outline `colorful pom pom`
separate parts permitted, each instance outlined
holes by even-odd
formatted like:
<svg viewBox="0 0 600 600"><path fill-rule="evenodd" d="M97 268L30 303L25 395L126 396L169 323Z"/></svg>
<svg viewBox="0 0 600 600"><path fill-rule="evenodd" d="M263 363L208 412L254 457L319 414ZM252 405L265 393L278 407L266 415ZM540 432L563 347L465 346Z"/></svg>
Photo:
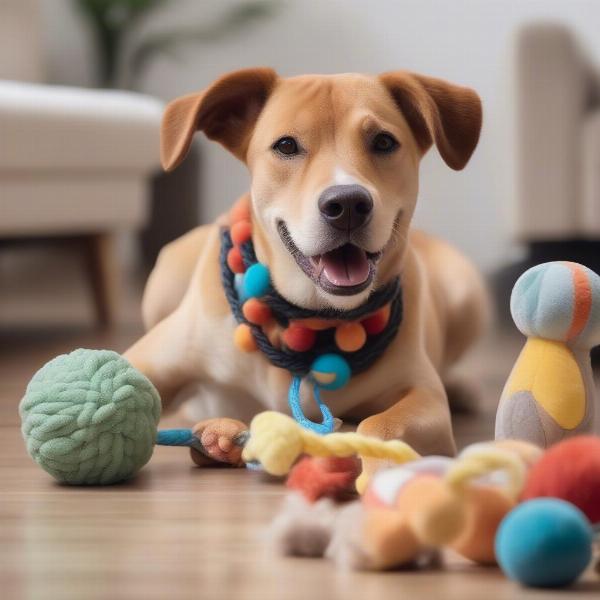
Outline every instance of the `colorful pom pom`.
<svg viewBox="0 0 600 600"><path fill-rule="evenodd" d="M243 304L242 309L243 314L247 321L253 324L260 325L265 325L272 318L272 312L269 306L256 298L250 298Z"/></svg>
<svg viewBox="0 0 600 600"><path fill-rule="evenodd" d="M246 220L242 220L235 223L231 226L230 233L232 242L236 245L240 245L245 243L250 239L252 232L252 225L250 221Z"/></svg>
<svg viewBox="0 0 600 600"><path fill-rule="evenodd" d="M234 278L234 285L236 293L241 302L242 301L244 300L243 291L243 281L244 277L243 273L235 273Z"/></svg>
<svg viewBox="0 0 600 600"><path fill-rule="evenodd" d="M243 260L240 250L236 245L229 250L227 257L227 263L229 267L234 273L239 274L244 273L246 269Z"/></svg>
<svg viewBox="0 0 600 600"><path fill-rule="evenodd" d="M346 385L351 375L351 370L346 360L339 355L331 353L319 356L313 363L311 367L311 376L319 387L328 390L336 390Z"/></svg>
<svg viewBox="0 0 600 600"><path fill-rule="evenodd" d="M234 345L240 350L246 352L254 352L257 348L256 342L251 329L249 325L242 323L235 328L234 335Z"/></svg>
<svg viewBox="0 0 600 600"><path fill-rule="evenodd" d="M528 586L541 587L561 587L574 582L585 569L591 560L593 533L591 526L581 511L569 503L561 500L548 498L538 498L520 504L505 517L500 526L496 538L495 546L497 559L502 569L508 577Z"/></svg>
<svg viewBox="0 0 600 600"><path fill-rule="evenodd" d="M386 305L372 315L362 320L361 323L368 335L377 335L383 331L384 331L389 321L390 313L390 306Z"/></svg>
<svg viewBox="0 0 600 600"><path fill-rule="evenodd" d="M275 319L271 319L262 326L263 331L272 346L279 349L281 346L282 329L276 321Z"/></svg>
<svg viewBox="0 0 600 600"><path fill-rule="evenodd" d="M248 268L245 273L243 289L246 298L261 297L266 295L270 287L270 277L269 270L263 263L255 263Z"/></svg>
<svg viewBox="0 0 600 600"><path fill-rule="evenodd" d="M364 346L367 336L365 329L360 323L354 322L348 322L340 325L336 328L335 337L336 346L345 352L355 352Z"/></svg>
<svg viewBox="0 0 600 600"><path fill-rule="evenodd" d="M315 331L301 325L295 324L291 324L288 328L283 331L282 338L285 345L291 350L298 352L305 352L311 349L315 343L316 337Z"/></svg>
<svg viewBox="0 0 600 600"><path fill-rule="evenodd" d="M231 223L233 224L243 220L249 221L251 220L250 207L249 201L245 196L235 203L232 207L229 212L229 218Z"/></svg>

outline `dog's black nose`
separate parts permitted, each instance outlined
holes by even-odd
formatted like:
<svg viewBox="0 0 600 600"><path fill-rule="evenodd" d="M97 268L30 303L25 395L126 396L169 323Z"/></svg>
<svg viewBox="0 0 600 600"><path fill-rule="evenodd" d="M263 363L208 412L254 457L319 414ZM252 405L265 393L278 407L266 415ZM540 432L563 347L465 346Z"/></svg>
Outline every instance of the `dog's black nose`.
<svg viewBox="0 0 600 600"><path fill-rule="evenodd" d="M366 224L372 213L373 201L369 192L361 185L354 184L350 185L335 185L324 190L319 199L318 203L319 209L323 217L329 224L338 229L348 231L354 230Z"/></svg>

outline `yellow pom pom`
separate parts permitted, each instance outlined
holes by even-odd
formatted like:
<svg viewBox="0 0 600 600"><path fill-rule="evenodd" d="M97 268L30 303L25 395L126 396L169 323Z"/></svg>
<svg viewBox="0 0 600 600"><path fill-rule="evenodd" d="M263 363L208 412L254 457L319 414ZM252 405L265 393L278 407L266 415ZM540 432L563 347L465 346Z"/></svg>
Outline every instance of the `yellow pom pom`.
<svg viewBox="0 0 600 600"><path fill-rule="evenodd" d="M246 352L251 352L256 351L257 347L252 331L249 325L243 323L237 326L234 333L234 345L240 350Z"/></svg>
<svg viewBox="0 0 600 600"><path fill-rule="evenodd" d="M339 325L336 329L335 336L336 345L344 352L354 352L362 348L366 341L366 332L363 326L359 323L354 322L350 322Z"/></svg>

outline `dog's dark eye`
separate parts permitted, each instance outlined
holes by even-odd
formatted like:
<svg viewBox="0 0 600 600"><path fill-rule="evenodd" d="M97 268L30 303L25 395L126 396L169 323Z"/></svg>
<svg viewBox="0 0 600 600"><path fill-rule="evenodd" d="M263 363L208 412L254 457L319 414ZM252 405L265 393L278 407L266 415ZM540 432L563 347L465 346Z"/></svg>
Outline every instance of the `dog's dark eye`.
<svg viewBox="0 0 600 600"><path fill-rule="evenodd" d="M286 136L281 138L273 144L272 149L281 154L286 156L290 156L297 155L299 151L298 143L296 141L293 137Z"/></svg>
<svg viewBox="0 0 600 600"><path fill-rule="evenodd" d="M391 153L399 147L399 142L390 134L382 132L376 135L371 142L371 148L373 152L380 154L384 154Z"/></svg>

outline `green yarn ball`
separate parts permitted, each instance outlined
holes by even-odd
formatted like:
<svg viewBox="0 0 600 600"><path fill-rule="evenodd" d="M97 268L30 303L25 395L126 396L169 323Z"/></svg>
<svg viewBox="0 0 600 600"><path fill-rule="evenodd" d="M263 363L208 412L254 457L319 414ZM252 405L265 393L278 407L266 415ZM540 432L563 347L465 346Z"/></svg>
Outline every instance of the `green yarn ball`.
<svg viewBox="0 0 600 600"><path fill-rule="evenodd" d="M161 406L158 392L149 380L115 351L79 349L67 354L56 357L38 371L28 385L19 409L22 421L22 432L30 455L40 466L60 482L75 485L102 485L116 483L129 478L148 462L153 452Z"/></svg>

